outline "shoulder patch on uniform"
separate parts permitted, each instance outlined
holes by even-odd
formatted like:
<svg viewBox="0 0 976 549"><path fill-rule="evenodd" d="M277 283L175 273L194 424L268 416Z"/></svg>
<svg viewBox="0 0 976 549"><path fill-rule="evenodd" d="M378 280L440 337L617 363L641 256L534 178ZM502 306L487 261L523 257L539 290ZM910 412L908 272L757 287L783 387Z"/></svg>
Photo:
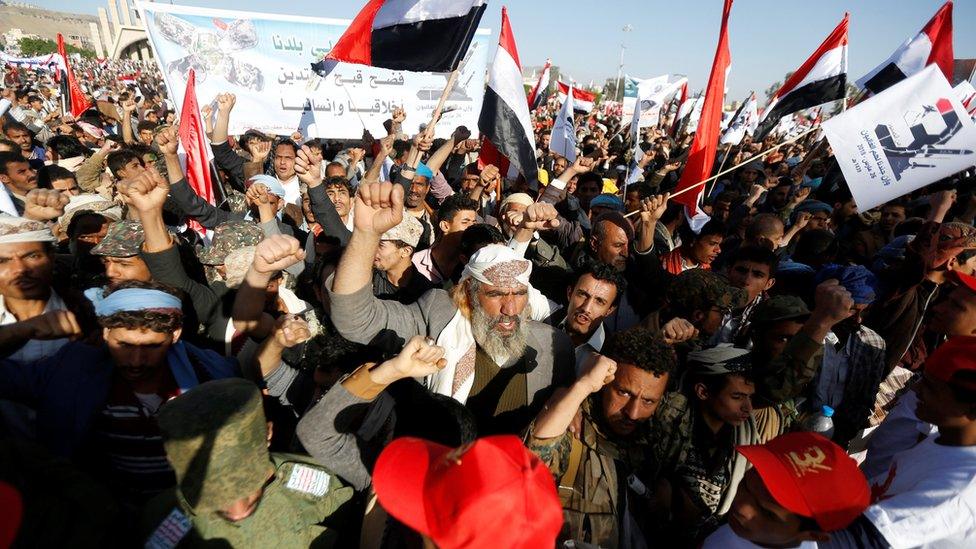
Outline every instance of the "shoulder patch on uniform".
<svg viewBox="0 0 976 549"><path fill-rule="evenodd" d="M163 521L150 536L145 545L146 549L170 549L176 546L190 530L192 525L188 517L178 509L174 509Z"/></svg>
<svg viewBox="0 0 976 549"><path fill-rule="evenodd" d="M316 496L323 496L328 490L330 479L330 474L322 470L301 464L294 464L290 475L286 483L286 487L293 490Z"/></svg>

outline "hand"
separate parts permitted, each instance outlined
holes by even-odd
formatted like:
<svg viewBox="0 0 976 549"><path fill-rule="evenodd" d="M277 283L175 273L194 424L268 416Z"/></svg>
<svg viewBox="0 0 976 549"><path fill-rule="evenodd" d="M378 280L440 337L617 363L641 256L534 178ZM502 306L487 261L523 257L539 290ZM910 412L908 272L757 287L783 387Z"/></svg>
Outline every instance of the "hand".
<svg viewBox="0 0 976 549"><path fill-rule="evenodd" d="M487 164L482 170L480 176L480 184L487 189L497 184L497 182L500 176L500 171L494 164Z"/></svg>
<svg viewBox="0 0 976 549"><path fill-rule="evenodd" d="M754 184L750 187L749 200L754 202L759 199L766 190L765 186L758 184Z"/></svg>
<svg viewBox="0 0 976 549"><path fill-rule="evenodd" d="M348 150L349 160L351 165L356 165L365 158L366 152L364 148L355 147Z"/></svg>
<svg viewBox="0 0 976 549"><path fill-rule="evenodd" d="M948 211L955 202L957 197L957 192L954 190L943 190L929 195L929 202L933 210L945 212Z"/></svg>
<svg viewBox="0 0 976 549"><path fill-rule="evenodd" d="M254 259L251 268L257 273L269 275L287 268L305 259L305 253L298 240L291 236L278 234L267 237L256 246Z"/></svg>
<svg viewBox="0 0 976 549"><path fill-rule="evenodd" d="M699 332L690 322L684 319L676 317L669 321L663 326L661 331L665 342L670 345L687 341L692 339L698 336Z"/></svg>
<svg viewBox="0 0 976 549"><path fill-rule="evenodd" d="M164 156L176 156L178 153L179 142L178 129L176 126L171 126L158 133L156 136L156 143L160 150Z"/></svg>
<svg viewBox="0 0 976 549"><path fill-rule="evenodd" d="M791 201L791 205L794 207L798 205L804 201L810 194L812 189L809 187L801 187L796 193Z"/></svg>
<svg viewBox="0 0 976 549"><path fill-rule="evenodd" d="M295 142L295 143L301 145L304 139L304 138L303 134L299 131L294 131L290 136L291 141Z"/></svg>
<svg viewBox="0 0 976 549"><path fill-rule="evenodd" d="M400 353L395 357L383 363L377 367L375 372L380 382L389 383L400 379L411 378L421 378L435 373L447 366L444 358L445 350L441 347L434 345L432 341L422 336L414 336L406 344Z"/></svg>
<svg viewBox="0 0 976 549"><path fill-rule="evenodd" d="M201 108L201 112L202 116L204 119L208 119L211 117L213 110L211 105L210 104L206 104Z"/></svg>
<svg viewBox="0 0 976 549"><path fill-rule="evenodd" d="M265 185L258 183L253 183L247 189L245 195L247 202L258 206L266 205L270 205L270 201L271 201L268 189Z"/></svg>
<svg viewBox="0 0 976 549"><path fill-rule="evenodd" d="M321 162L317 160L307 145L303 145L298 151L296 156L294 169L300 181L310 187L314 187L321 183Z"/></svg>
<svg viewBox="0 0 976 549"><path fill-rule="evenodd" d="M640 217L642 222L653 225L661 218L667 209L670 193L666 193L662 195L657 195L646 198L641 201Z"/></svg>
<svg viewBox="0 0 976 549"><path fill-rule="evenodd" d="M797 215L794 225L798 230L805 228L809 222L812 217L811 213L807 212L802 212Z"/></svg>
<svg viewBox="0 0 976 549"><path fill-rule="evenodd" d="M356 194L354 229L363 232L370 233L378 237L388 230L400 223L404 214L403 207L404 193L402 185L387 182L362 182Z"/></svg>
<svg viewBox="0 0 976 549"><path fill-rule="evenodd" d="M522 215L522 218L518 228L532 231L553 229L559 226L558 214L555 208L552 204L541 202L536 202L526 208Z"/></svg>
<svg viewBox="0 0 976 549"><path fill-rule="evenodd" d="M665 171L670 172L678 170L682 164L682 160L676 160L665 165L664 168Z"/></svg>
<svg viewBox="0 0 976 549"><path fill-rule="evenodd" d="M613 360L602 355L592 355L583 366L583 370L576 383L580 387L586 390L591 394L599 391L607 384L613 381L617 367L617 363Z"/></svg>
<svg viewBox="0 0 976 549"><path fill-rule="evenodd" d="M64 338L77 339L82 336L82 331L73 313L67 310L56 310L47 312L24 321L22 323L30 329L30 339L47 340L52 340Z"/></svg>
<svg viewBox="0 0 976 549"><path fill-rule="evenodd" d="M457 127L452 134L451 138L455 144L459 144L468 140L472 133L466 127L462 125Z"/></svg>
<svg viewBox="0 0 976 549"><path fill-rule="evenodd" d="M596 162L594 159L588 157L578 156L574 162L571 167L577 174L581 174L586 173L592 170Z"/></svg>
<svg viewBox="0 0 976 549"><path fill-rule="evenodd" d="M263 164L270 154L272 142L256 138L249 141L246 148L250 154L253 162L259 162Z"/></svg>
<svg viewBox="0 0 976 549"><path fill-rule="evenodd" d="M405 121L406 115L405 110L401 107L394 107L392 114L392 119L395 124L401 124Z"/></svg>
<svg viewBox="0 0 976 549"><path fill-rule="evenodd" d="M854 301L849 291L835 279L829 279L818 285L815 294L815 307L811 316L831 326L851 316L851 309L854 305Z"/></svg>
<svg viewBox="0 0 976 549"><path fill-rule="evenodd" d="M155 168L150 168L132 178L121 181L117 184L117 188L124 201L133 208L141 213L157 210L161 210L167 198L169 191L169 182L157 172Z"/></svg>
<svg viewBox="0 0 976 549"><path fill-rule="evenodd" d="M284 348L290 348L305 342L311 339L311 332L307 322L302 317L289 314L277 318L274 335L275 341Z"/></svg>
<svg viewBox="0 0 976 549"><path fill-rule="evenodd" d="M379 140L380 148L380 152L375 161L383 162L393 151L393 146L396 136L391 134Z"/></svg>
<svg viewBox="0 0 976 549"><path fill-rule="evenodd" d="M425 131L417 134L413 139L413 146L419 150L423 152L429 151L433 145L433 138Z"/></svg>
<svg viewBox="0 0 976 549"><path fill-rule="evenodd" d="M222 93L217 95L216 99L219 113L229 114L236 102L236 95L229 93Z"/></svg>
<svg viewBox="0 0 976 549"><path fill-rule="evenodd" d="M30 219L38 221L49 221L57 218L63 215L65 206L68 204L68 198L59 191L51 189L45 189L37 188L28 192L25 198L24 213L24 217Z"/></svg>
<svg viewBox="0 0 976 549"><path fill-rule="evenodd" d="M137 106L134 99L129 99L121 103L123 112L128 115L130 115L137 110Z"/></svg>

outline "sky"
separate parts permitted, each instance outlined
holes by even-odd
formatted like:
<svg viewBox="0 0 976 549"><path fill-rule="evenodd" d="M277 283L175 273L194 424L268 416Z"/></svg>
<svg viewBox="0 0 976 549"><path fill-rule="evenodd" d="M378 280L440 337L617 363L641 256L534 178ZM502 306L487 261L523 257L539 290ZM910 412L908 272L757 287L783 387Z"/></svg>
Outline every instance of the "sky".
<svg viewBox="0 0 976 549"><path fill-rule="evenodd" d="M587 85L591 80L600 83L617 75L621 47L624 43L624 73L642 79L666 73L688 75L691 90L704 88L714 55L723 0L599 0L508 0L509 16L523 66L542 65L547 57L577 81ZM907 38L916 34L940 7L944 0L814 0L736 0L730 19L731 70L728 81L729 100L742 99L753 89L764 99L763 91L802 63L841 20L845 11L851 11L849 58L850 80L856 80L887 58ZM177 4L266 12L273 3L279 13L320 17L352 18L365 0L294 0L272 3L258 0L176 0ZM976 21L976 0L957 0L953 16L955 23L955 58L976 58L976 34L966 22ZM105 0L32 0L32 4L51 9L95 14L98 7L106 5ZM480 26L491 29L497 38L501 2L490 2ZM622 28L629 23L634 29L625 33Z"/></svg>

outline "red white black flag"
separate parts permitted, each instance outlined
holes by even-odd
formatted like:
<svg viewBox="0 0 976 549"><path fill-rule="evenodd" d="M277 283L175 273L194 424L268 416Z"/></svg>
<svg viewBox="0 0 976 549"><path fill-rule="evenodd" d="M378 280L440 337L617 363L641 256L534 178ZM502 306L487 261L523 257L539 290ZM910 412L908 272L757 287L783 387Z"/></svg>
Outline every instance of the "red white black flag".
<svg viewBox="0 0 976 549"><path fill-rule="evenodd" d="M948 81L952 82L953 74L952 1L950 0L943 5L933 17L917 35L906 40L887 60L856 82L859 86L875 93L879 93L890 86L920 71L930 64L937 64Z"/></svg>
<svg viewBox="0 0 976 549"><path fill-rule="evenodd" d="M396 70L440 72L449 72L457 69L471 42L485 9L485 0L369 0L325 58L331 60L379 67Z"/></svg>
<svg viewBox="0 0 976 549"><path fill-rule="evenodd" d="M550 78L551 60L547 59L546 63L541 74L537 82L529 94L528 98L528 102L530 110L534 110L547 100L549 94Z"/></svg>
<svg viewBox="0 0 976 549"><path fill-rule="evenodd" d="M845 14L844 18L818 48L793 74L776 93L765 110L763 118L754 136L756 140L762 140L778 123L783 116L845 97L847 78L847 61L849 14Z"/></svg>

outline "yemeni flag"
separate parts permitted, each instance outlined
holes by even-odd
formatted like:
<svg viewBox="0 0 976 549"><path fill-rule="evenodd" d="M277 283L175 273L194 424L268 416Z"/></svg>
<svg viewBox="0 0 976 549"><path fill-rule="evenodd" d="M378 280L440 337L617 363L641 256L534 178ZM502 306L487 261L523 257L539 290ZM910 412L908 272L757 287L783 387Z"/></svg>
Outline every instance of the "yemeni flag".
<svg viewBox="0 0 976 549"><path fill-rule="evenodd" d="M593 110L596 97L594 93L574 87L573 88L573 107L575 112L586 114ZM570 86L560 81L558 83L558 95L560 103L565 102Z"/></svg>
<svg viewBox="0 0 976 549"><path fill-rule="evenodd" d="M186 171L187 182L196 194L211 204L215 204L214 188L211 178L209 159L212 155L205 133L203 121L195 92L195 70L190 68L182 106L180 113L179 139L185 153ZM189 223L190 228L205 236L207 231L195 220L191 219Z"/></svg>
<svg viewBox="0 0 976 549"><path fill-rule="evenodd" d="M817 49L793 74L775 94L763 114L763 119L753 137L760 142L779 122L782 117L812 107L844 98L846 94L849 14L845 13L843 19Z"/></svg>
<svg viewBox="0 0 976 549"><path fill-rule="evenodd" d="M699 184L711 175L716 155L718 141L720 137L726 76L731 63L728 36L728 22L733 0L725 0L719 38L714 60L704 98L701 115L696 133L688 155L686 164L676 188L674 194L683 193L672 200L686 206L686 212L693 216L697 214L699 202L704 186Z"/></svg>
<svg viewBox="0 0 976 549"><path fill-rule="evenodd" d="M537 180L537 165L535 157L535 144L528 104L522 82L521 67L514 37L506 10L503 6L499 45L489 70L488 80L478 124L479 130L485 138L480 156L497 154L508 160L508 167L498 159L485 158L485 162L494 163L502 173L519 172L531 183Z"/></svg>
<svg viewBox="0 0 976 549"><path fill-rule="evenodd" d="M538 80L528 96L529 110L535 110L547 100L549 94L550 78L551 60L547 59L546 63Z"/></svg>
<svg viewBox="0 0 976 549"><path fill-rule="evenodd" d="M905 41L887 60L856 82L859 86L877 94L894 84L920 71L930 64L937 64L948 81L952 82L953 72L952 12L953 4L951 0L943 5L919 33Z"/></svg>
<svg viewBox="0 0 976 549"><path fill-rule="evenodd" d="M457 69L468 49L485 9L485 0L369 0L325 58L329 60L407 71L450 72Z"/></svg>
<svg viewBox="0 0 976 549"><path fill-rule="evenodd" d="M689 113L693 104L689 104L688 91L688 84L686 80L680 92L680 97L677 102L678 107L670 130L670 136L674 137L676 135L681 119Z"/></svg>
<svg viewBox="0 0 976 549"><path fill-rule="evenodd" d="M70 112L72 116L77 117L91 107L91 103L87 101L75 77L67 55L62 35L58 32L57 37L57 44L58 52L61 56L64 62L66 76L63 81L66 82L68 92L67 96L70 102Z"/></svg>

